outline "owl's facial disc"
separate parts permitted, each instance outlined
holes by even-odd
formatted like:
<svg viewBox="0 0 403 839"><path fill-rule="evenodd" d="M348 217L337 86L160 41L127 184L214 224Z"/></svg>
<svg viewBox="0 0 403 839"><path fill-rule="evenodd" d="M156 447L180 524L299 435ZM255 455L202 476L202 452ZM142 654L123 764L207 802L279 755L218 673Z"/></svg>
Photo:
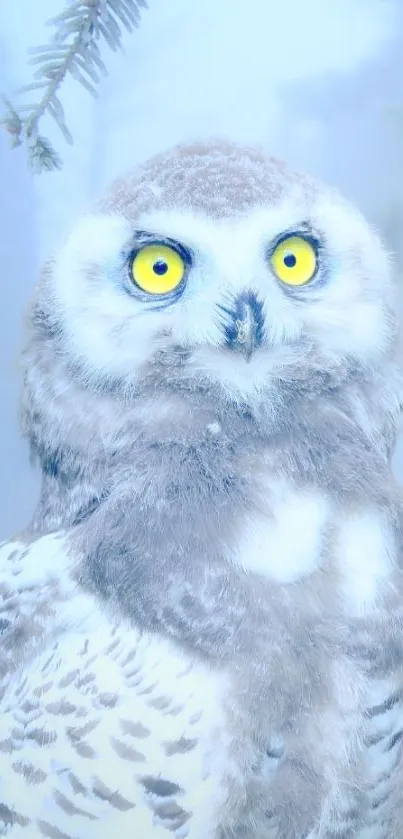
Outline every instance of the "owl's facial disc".
<svg viewBox="0 0 403 839"><path fill-rule="evenodd" d="M200 212L170 207L129 217L103 214L86 216L77 224L54 264L52 293L55 299L56 325L64 340L63 352L76 361L86 380L101 388L111 382L130 390L161 361L190 380L210 380L232 396L264 395L279 380L299 380L313 357L315 369L330 371L351 365L377 365L393 339L393 319L389 316L391 292L388 259L372 230L348 205L326 194L309 203L288 199L279 204L218 220Z"/></svg>
<svg viewBox="0 0 403 839"><path fill-rule="evenodd" d="M176 303L185 290L189 274L192 268L193 259L191 251L180 242L169 238L157 239L150 233L136 231L136 245L128 261L129 283L136 296L152 306L153 310L163 309ZM231 306L217 304L217 308L222 312L225 319L222 328L226 347L241 354L249 362L254 351L262 345L264 333L264 323L263 304L254 291L246 290L235 297ZM284 249L284 264L290 263L288 272L291 276L301 270L293 251L298 249L298 244L292 251Z"/></svg>

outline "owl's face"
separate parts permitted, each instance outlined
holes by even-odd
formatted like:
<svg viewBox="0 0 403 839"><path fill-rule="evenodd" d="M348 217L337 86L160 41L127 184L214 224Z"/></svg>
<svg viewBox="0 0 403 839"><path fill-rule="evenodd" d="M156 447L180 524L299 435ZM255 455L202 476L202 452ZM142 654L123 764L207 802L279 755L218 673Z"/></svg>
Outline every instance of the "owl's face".
<svg viewBox="0 0 403 839"><path fill-rule="evenodd" d="M195 380L209 380L235 400L251 400L281 379L299 379L305 363L323 371L339 370L347 365L375 369L387 351L394 334L388 259L377 237L361 216L333 191L283 178L281 189L265 198L257 190L256 201L250 183L247 200L226 202L225 212L209 211L208 201L185 200L180 192L187 165L177 179L178 201L175 196L175 179L171 180L168 198L153 172L146 186L155 199L132 206L129 193L124 202L112 199L94 214L84 217L72 232L54 263L52 292L55 316L67 352L75 361L90 386L122 383L126 391L138 384L162 353L181 360L182 375ZM203 189L231 194L228 179L235 177L224 153L215 160L215 182L207 177Z"/></svg>

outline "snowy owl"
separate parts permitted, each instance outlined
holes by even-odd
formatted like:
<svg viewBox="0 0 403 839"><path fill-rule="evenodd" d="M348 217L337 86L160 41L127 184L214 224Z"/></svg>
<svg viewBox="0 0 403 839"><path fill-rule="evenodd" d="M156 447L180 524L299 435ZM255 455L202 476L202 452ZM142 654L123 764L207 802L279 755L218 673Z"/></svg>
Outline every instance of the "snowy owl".
<svg viewBox="0 0 403 839"><path fill-rule="evenodd" d="M0 835L15 839L357 839L398 839L403 836L401 745L403 729L403 588L401 566L401 498L389 466L401 409L403 385L394 359L397 333L391 263L374 229L336 192L260 151L216 141L176 147L113 183L104 198L76 224L41 276L29 313L23 364L22 429L42 470L42 489L36 513L26 533L0 549L1 577Z"/></svg>

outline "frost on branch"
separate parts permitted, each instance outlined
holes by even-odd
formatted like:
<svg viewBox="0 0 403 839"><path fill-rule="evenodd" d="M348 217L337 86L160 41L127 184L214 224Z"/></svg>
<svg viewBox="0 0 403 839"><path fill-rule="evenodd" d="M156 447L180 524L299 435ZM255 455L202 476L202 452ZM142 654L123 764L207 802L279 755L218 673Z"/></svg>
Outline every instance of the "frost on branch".
<svg viewBox="0 0 403 839"><path fill-rule="evenodd" d="M54 33L48 44L30 50L30 64L36 68L33 75L33 81L17 91L17 97L33 93L36 100L28 104L17 105L5 99L5 111L0 121L10 135L12 148L26 142L30 165L37 172L61 167L60 157L47 139L39 134L40 119L46 114L50 115L57 124L66 141L71 144L72 138L67 126L63 107L59 96L62 85L68 75L83 85L94 97L98 94L96 88L101 74L105 75L107 71L101 56L101 49L104 42L115 51L121 48L121 38L123 29L130 31L139 25L141 7L147 7L147 0L70 0L62 13L47 22L54 28Z"/></svg>

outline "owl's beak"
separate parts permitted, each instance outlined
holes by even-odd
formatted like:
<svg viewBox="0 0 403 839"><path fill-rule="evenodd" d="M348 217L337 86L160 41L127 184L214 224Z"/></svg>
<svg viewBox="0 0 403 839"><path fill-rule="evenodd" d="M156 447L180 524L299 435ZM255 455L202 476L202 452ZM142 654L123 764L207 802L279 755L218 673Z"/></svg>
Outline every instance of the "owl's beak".
<svg viewBox="0 0 403 839"><path fill-rule="evenodd" d="M235 321L235 334L234 347L244 355L247 362L249 362L251 358L256 345L255 336L255 326L252 313L250 309L246 307L245 316L243 319L237 318Z"/></svg>
<svg viewBox="0 0 403 839"><path fill-rule="evenodd" d="M226 342L228 347L232 350L242 353L246 361L249 362L255 349L262 344L264 320L262 303L258 299L255 293L249 291L241 294L234 300L234 304L231 308L222 306L219 307L231 319L225 325Z"/></svg>

